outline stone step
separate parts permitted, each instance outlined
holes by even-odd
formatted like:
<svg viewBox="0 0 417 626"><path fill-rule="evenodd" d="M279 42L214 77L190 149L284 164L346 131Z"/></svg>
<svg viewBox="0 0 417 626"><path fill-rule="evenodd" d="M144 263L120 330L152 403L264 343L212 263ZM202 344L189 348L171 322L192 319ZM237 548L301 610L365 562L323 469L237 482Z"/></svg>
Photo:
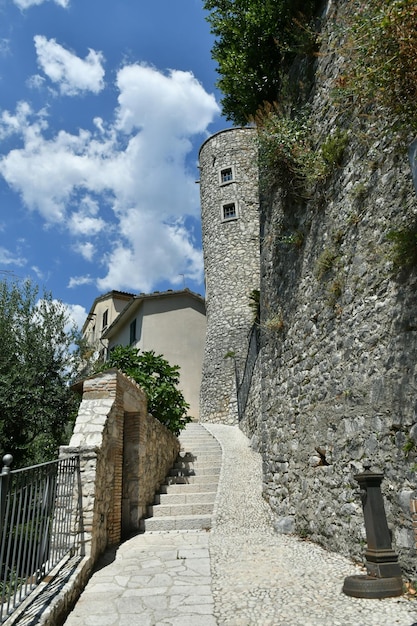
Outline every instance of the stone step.
<svg viewBox="0 0 417 626"><path fill-rule="evenodd" d="M215 503L216 491L198 492L189 493L188 491L183 491L178 493L165 493L157 494L155 498L155 504L167 505L178 504L201 503Z"/></svg>
<svg viewBox="0 0 417 626"><path fill-rule="evenodd" d="M143 530L148 531L160 531L183 530L198 530L202 529L209 530L211 527L211 515L189 515L187 516L161 517L154 517L143 520Z"/></svg>
<svg viewBox="0 0 417 626"><path fill-rule="evenodd" d="M214 484L219 485L219 475L213 474L208 474L205 476L167 476L165 481L167 485L198 485L202 486L208 484L212 485Z"/></svg>
<svg viewBox="0 0 417 626"><path fill-rule="evenodd" d="M175 463L174 467L206 467L212 465L216 466L221 465L222 460L221 455L203 455L195 456L191 459L188 455L186 458L178 457Z"/></svg>
<svg viewBox="0 0 417 626"><path fill-rule="evenodd" d="M186 439L180 439L180 446L183 448L190 448L188 449L194 448L203 450L210 449L214 449L221 450L220 446L215 440L211 441L204 440L198 441L189 439L185 440Z"/></svg>
<svg viewBox="0 0 417 626"><path fill-rule="evenodd" d="M202 483L174 483L161 485L160 490L161 494L177 494L181 493L192 494L199 493L216 492L217 490L218 484L217 480L212 482Z"/></svg>
<svg viewBox="0 0 417 626"><path fill-rule="evenodd" d="M162 504L152 505L148 507L148 515L151 517L160 518L158 517L191 516L210 515L213 511L213 503L203 503L176 504Z"/></svg>
<svg viewBox="0 0 417 626"><path fill-rule="evenodd" d="M166 484L193 484L218 483L219 479L219 473L215 474L193 475L183 475L176 473L169 475L166 479ZM172 470L175 471L179 470Z"/></svg>
<svg viewBox="0 0 417 626"><path fill-rule="evenodd" d="M221 468L219 464L217 467L211 465L205 466L200 465L195 467L180 467L176 466L170 470L169 476L198 476L215 475L219 475Z"/></svg>
<svg viewBox="0 0 417 626"><path fill-rule="evenodd" d="M182 432L179 437L179 441L192 441L200 443L217 443L217 445L220 445L216 438L208 432L206 431L202 433L192 433Z"/></svg>
<svg viewBox="0 0 417 626"><path fill-rule="evenodd" d="M222 450L215 438L198 423L188 424L179 437L181 447L181 451L173 468L166 479L165 484L161 486L159 495L155 496L155 504L147 508L149 517L142 521L142 530L147 531L195 530L211 528L211 519L217 491L222 461Z"/></svg>

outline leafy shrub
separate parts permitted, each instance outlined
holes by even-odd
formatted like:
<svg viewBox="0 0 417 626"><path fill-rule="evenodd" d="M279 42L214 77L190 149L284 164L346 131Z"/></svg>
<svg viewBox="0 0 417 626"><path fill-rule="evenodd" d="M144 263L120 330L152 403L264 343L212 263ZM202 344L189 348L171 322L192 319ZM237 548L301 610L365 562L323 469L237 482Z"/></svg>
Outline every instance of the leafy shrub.
<svg viewBox="0 0 417 626"><path fill-rule="evenodd" d="M78 354L72 348L78 343L79 335L75 328L66 329L70 322L65 306L54 299L50 293L40 293L38 287L29 281L13 282L6 280L0 281L0 450L2 454L9 453L13 455L13 469L50 460L56 457L60 445L66 443L79 402L69 385L77 370Z"/></svg>
<svg viewBox="0 0 417 626"><path fill-rule="evenodd" d="M313 17L321 8L322 0L205 0L204 7L209 13L207 19L211 26L211 31L216 38L212 51L212 57L217 62L220 78L217 85L224 95L222 102L224 116L238 125L245 125L263 103L277 101L282 88L283 76L297 55L311 56L315 48L316 33L314 27L309 27Z"/></svg>
<svg viewBox="0 0 417 626"><path fill-rule="evenodd" d="M182 393L177 387L179 383L179 365L172 366L160 355L156 355L154 351L146 351L141 353L131 346L117 346L112 350L106 363L97 369L101 371L115 367L122 371L138 383L146 393L148 400L148 411L177 436L192 419L186 414L189 406L186 402Z"/></svg>

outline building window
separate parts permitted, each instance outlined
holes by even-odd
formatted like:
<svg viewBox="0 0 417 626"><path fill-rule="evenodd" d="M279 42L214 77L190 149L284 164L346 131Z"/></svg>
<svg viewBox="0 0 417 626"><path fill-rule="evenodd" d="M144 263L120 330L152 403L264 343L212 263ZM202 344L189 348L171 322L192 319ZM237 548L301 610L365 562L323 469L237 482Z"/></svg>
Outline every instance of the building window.
<svg viewBox="0 0 417 626"><path fill-rule="evenodd" d="M235 177L234 174L234 170L233 166L229 166L229 167L221 169L219 174L220 180L220 185L223 185L234 181Z"/></svg>
<svg viewBox="0 0 417 626"><path fill-rule="evenodd" d="M135 319L131 322L130 327L130 345L131 345L136 342L136 319Z"/></svg>
<svg viewBox="0 0 417 626"><path fill-rule="evenodd" d="M228 221L237 219L238 216L237 211L237 206L235 202L231 202L233 203L228 203L222 206L222 221Z"/></svg>
<svg viewBox="0 0 417 626"><path fill-rule="evenodd" d="M108 309L106 309L103 314L102 319L102 330L106 329L108 325Z"/></svg>

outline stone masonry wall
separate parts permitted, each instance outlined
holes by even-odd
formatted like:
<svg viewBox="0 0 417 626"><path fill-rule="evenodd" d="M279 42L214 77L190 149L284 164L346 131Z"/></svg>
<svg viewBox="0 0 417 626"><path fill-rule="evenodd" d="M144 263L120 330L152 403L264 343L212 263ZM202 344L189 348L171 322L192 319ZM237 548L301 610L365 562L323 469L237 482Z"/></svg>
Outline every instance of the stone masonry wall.
<svg viewBox="0 0 417 626"><path fill-rule="evenodd" d="M253 314L249 306L249 297L252 290L259 289L259 202L257 178L257 158L256 135L253 129L236 128L220 132L207 140L200 150L200 175L203 245L205 269L207 330L201 390L201 421L221 422L231 424L237 424L236 393L234 375L236 358L239 370L243 370L246 353L246 337L253 321ZM234 202L237 210L237 218L226 221L222 219L222 205ZM221 184L220 177L221 169L233 168L233 177L225 184Z"/></svg>
<svg viewBox="0 0 417 626"><path fill-rule="evenodd" d="M119 543L123 534L138 530L140 518L144 515L147 505L151 504L155 493L174 462L179 450L179 443L176 437L157 420L147 413L146 396L137 384L116 370L108 370L84 381L83 396L70 445L61 449L61 454L80 454L83 491L83 519L86 548L85 553L90 554L95 558L109 545ZM123 517L121 514L123 497Z"/></svg>
<svg viewBox="0 0 417 626"><path fill-rule="evenodd" d="M277 530L296 532L334 550L362 560L364 549L364 525L358 486L353 477L369 458L372 469L385 472L382 486L389 525L393 534L393 548L399 553L401 565L410 576L417 570L409 501L415 489L417 426L416 381L417 365L417 326L415 319L417 300L417 278L415 269L394 274L390 256L391 246L386 236L391 229L400 228L417 214L417 202L407 159L407 143L395 134L389 114L384 112L370 123L358 118L347 121L342 107L336 107L329 97L341 68L338 19L349 3L341 0L328 4L327 23L317 64L312 118L321 142L339 127L348 131L348 143L341 163L309 197L299 198L281 184L268 189L261 199L262 246L261 261L262 390L262 414L257 436L264 463L264 494L275 514ZM290 244L293 232L302 237L301 245ZM274 318L282 320L280 324L271 323Z"/></svg>
<svg viewBox="0 0 417 626"><path fill-rule="evenodd" d="M83 384L83 396L70 444L60 448L60 458L76 454L80 456L81 517L74 529L78 537L79 556L83 557L59 594L52 600L47 598L48 604L37 622L43 626L54 626L62 621L82 591L99 556L108 546L119 543L124 535L138 530L140 519L145 513L147 505L152 504L155 493L173 465L179 451L179 440L157 420L147 413L146 396L137 384L116 370L108 370L85 380Z"/></svg>

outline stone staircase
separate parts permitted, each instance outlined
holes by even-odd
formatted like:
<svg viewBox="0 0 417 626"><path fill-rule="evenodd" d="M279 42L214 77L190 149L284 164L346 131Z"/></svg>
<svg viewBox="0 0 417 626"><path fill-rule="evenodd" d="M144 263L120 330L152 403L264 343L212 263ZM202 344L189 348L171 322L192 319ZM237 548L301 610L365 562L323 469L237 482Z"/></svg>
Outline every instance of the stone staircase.
<svg viewBox="0 0 417 626"><path fill-rule="evenodd" d="M222 451L219 443L204 427L196 423L189 423L179 437L181 445L180 453L175 464L155 500L155 504L148 508L149 517L143 520L142 529L146 531L160 531L210 529L214 504L216 496L222 461Z"/></svg>

